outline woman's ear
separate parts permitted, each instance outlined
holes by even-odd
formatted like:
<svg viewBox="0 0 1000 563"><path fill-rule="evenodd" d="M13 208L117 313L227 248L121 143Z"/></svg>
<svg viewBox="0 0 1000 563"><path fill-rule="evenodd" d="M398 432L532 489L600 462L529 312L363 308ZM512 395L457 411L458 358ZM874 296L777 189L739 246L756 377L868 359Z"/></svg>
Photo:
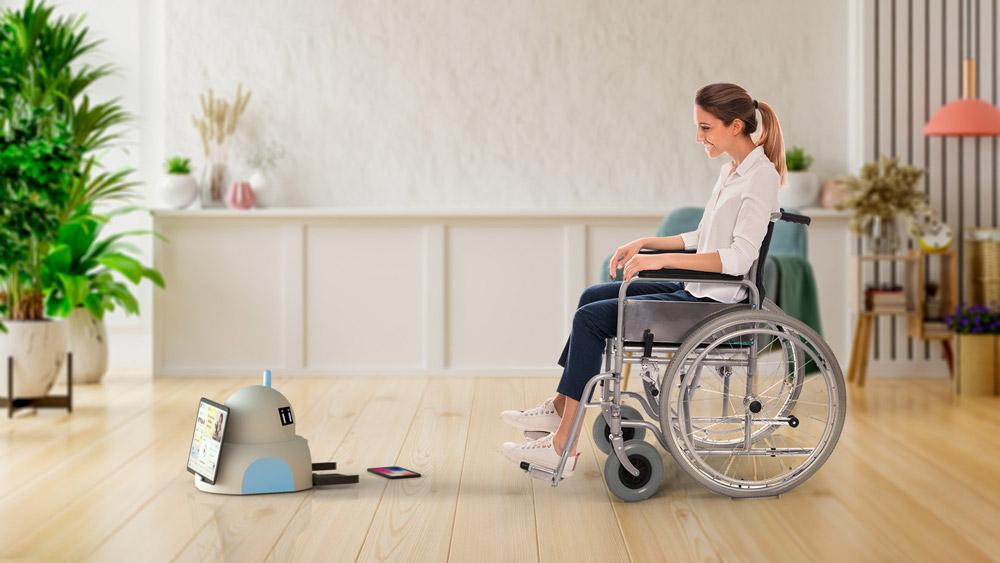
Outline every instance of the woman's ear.
<svg viewBox="0 0 1000 563"><path fill-rule="evenodd" d="M732 135L737 136L741 133L745 125L742 119L738 118L735 118L729 128Z"/></svg>

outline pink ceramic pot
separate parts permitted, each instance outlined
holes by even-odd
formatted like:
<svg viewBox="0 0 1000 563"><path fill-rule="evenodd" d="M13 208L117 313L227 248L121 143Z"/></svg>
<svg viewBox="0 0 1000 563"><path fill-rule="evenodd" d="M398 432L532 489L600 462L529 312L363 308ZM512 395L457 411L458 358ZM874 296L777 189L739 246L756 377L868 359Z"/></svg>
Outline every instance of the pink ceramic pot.
<svg viewBox="0 0 1000 563"><path fill-rule="evenodd" d="M249 209L254 207L255 201L254 193L249 182L245 181L236 181L231 185L226 195L225 200L227 207L234 209Z"/></svg>

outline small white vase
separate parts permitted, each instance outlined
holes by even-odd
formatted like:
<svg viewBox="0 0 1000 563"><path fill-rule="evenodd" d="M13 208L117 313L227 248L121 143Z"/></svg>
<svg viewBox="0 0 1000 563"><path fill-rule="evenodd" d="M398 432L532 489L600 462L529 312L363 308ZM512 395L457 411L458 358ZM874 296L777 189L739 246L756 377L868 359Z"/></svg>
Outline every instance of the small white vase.
<svg viewBox="0 0 1000 563"><path fill-rule="evenodd" d="M253 170L248 180L255 196L257 207L268 207L272 206L275 195L274 188L271 184L270 178L261 170Z"/></svg>
<svg viewBox="0 0 1000 563"><path fill-rule="evenodd" d="M106 330L104 322L94 317L86 308L78 307L67 317L69 350L73 353L73 383L90 384L99 383L107 371L108 367L108 347ZM65 379L64 375L61 380Z"/></svg>
<svg viewBox="0 0 1000 563"><path fill-rule="evenodd" d="M197 198L198 194L198 186L197 182L191 174L168 174L161 185L160 190L160 198L164 204L174 209L182 209L187 207L193 203Z"/></svg>
<svg viewBox="0 0 1000 563"><path fill-rule="evenodd" d="M786 185L779 190L779 203L781 207L787 210L792 209L800 209L815 205L817 196L819 191L819 181L817 176L811 172L788 172L787 175Z"/></svg>
<svg viewBox="0 0 1000 563"><path fill-rule="evenodd" d="M4 333L0 332L0 361L2 361L2 377L0 377L0 390L5 398L8 393L7 365L8 357L13 357L14 377L14 398L28 398L45 396L49 391L64 368L67 349L67 329L65 321L46 319L37 321L21 321L3 320L8 332Z"/></svg>

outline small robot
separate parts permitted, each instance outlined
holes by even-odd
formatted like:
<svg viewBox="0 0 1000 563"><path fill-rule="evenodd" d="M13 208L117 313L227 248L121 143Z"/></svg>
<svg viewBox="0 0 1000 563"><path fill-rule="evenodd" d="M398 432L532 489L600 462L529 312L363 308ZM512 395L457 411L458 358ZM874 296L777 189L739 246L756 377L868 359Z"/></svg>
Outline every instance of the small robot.
<svg viewBox="0 0 1000 563"><path fill-rule="evenodd" d="M271 372L265 370L262 384L242 388L231 395L225 402L229 412L218 462L218 466L214 485L195 474L195 484L199 490L212 493L240 495L302 491L317 486L358 483L358 475L343 475L327 472L336 469L335 462L313 463L307 441L296 433L293 411L287 398L271 386Z"/></svg>

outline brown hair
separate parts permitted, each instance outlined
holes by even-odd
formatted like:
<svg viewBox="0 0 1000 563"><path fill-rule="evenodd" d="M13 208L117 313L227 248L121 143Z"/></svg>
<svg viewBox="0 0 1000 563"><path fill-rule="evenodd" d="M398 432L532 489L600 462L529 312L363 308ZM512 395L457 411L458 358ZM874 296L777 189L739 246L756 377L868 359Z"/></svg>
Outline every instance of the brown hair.
<svg viewBox="0 0 1000 563"><path fill-rule="evenodd" d="M728 127L736 119L740 119L743 124L742 133L749 136L757 131L758 125L756 111L760 110L762 131L755 144L763 147L766 156L774 165L779 174L781 184L784 185L787 171L781 127L776 114L769 104L751 97L745 89L735 84L725 83L715 83L703 87L696 92L695 103L703 109L718 118Z"/></svg>

